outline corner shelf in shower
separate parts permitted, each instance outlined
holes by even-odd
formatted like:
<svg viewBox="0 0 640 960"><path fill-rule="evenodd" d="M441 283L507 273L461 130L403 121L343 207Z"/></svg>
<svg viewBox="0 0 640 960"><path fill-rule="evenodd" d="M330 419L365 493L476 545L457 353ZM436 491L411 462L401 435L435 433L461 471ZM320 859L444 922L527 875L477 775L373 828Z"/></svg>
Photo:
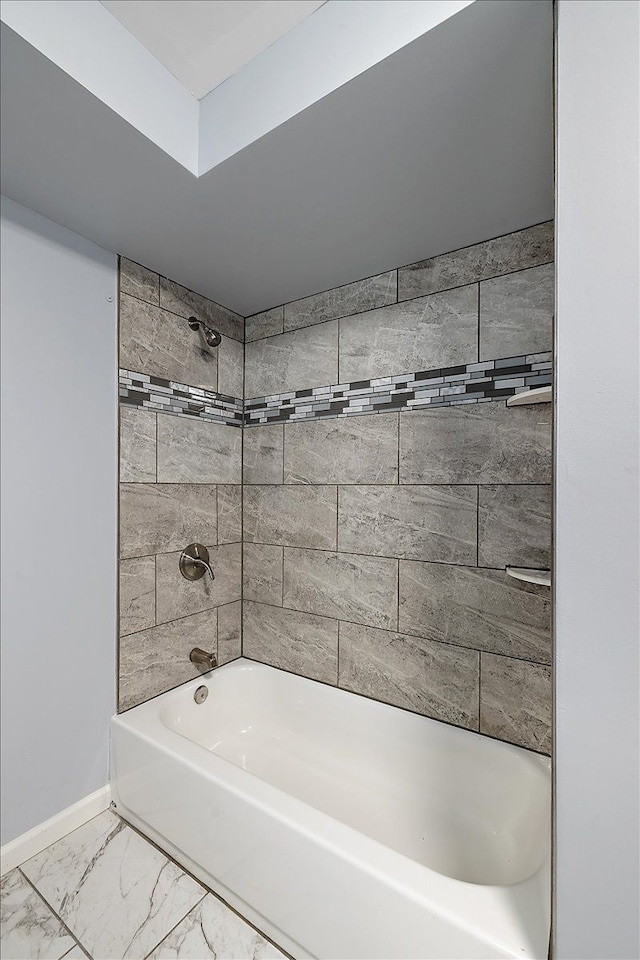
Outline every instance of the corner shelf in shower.
<svg viewBox="0 0 640 960"><path fill-rule="evenodd" d="M508 398L506 402L509 407L514 406L552 402L552 386L548 385L524 391Z"/></svg>
<svg viewBox="0 0 640 960"><path fill-rule="evenodd" d="M506 566L505 570L507 574L515 579L533 584L547 586L551 586L551 571L546 569L522 568Z"/></svg>

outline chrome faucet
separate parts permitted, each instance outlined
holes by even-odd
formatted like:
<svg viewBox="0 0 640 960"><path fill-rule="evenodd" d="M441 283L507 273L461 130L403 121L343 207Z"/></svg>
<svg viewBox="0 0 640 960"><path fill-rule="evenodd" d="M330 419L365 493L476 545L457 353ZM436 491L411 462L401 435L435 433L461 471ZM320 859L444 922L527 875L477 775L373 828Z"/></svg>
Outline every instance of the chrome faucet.
<svg viewBox="0 0 640 960"><path fill-rule="evenodd" d="M207 672L214 669L217 665L217 659L215 655L196 647L191 650L190 655L190 661L202 672Z"/></svg>
<svg viewBox="0 0 640 960"><path fill-rule="evenodd" d="M209 561L209 553L206 547L197 543L192 543L185 548L182 552L179 559L179 568L182 576L189 580L194 581L202 578L206 571L213 582L215 575L212 567Z"/></svg>

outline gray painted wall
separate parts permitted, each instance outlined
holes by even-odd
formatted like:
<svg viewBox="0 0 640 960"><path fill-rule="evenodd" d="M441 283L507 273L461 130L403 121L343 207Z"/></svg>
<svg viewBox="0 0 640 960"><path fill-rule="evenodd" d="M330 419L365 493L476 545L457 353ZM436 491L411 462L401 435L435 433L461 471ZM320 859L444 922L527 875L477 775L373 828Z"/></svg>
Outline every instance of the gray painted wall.
<svg viewBox="0 0 640 960"><path fill-rule="evenodd" d="M2 844L9 841L106 784L108 776L108 721L115 709L116 501L116 263L114 255L4 197L2 207L2 701Z"/></svg>
<svg viewBox="0 0 640 960"><path fill-rule="evenodd" d="M595 0L583 4L560 0L558 15L557 276L556 667L556 958L638 958L639 847L638 586L638 327L640 278L638 168L639 118L638 3Z"/></svg>

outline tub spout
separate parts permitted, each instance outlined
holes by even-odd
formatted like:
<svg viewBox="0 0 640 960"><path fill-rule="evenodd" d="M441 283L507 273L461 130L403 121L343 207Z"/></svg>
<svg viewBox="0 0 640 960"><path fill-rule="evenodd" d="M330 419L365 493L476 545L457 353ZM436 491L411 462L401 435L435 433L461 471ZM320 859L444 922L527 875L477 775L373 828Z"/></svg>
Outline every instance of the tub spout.
<svg viewBox="0 0 640 960"><path fill-rule="evenodd" d="M195 665L203 672L207 672L214 669L217 665L217 660L215 655L207 652L199 648L193 648L190 653L190 661Z"/></svg>

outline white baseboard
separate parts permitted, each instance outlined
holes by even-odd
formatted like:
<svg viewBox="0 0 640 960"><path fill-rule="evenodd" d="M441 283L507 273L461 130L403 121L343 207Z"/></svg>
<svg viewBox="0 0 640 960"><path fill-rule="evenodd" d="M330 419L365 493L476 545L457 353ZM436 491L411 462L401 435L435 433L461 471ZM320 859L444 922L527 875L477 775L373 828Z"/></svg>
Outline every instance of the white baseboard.
<svg viewBox="0 0 640 960"><path fill-rule="evenodd" d="M111 788L108 784L1 847L0 852L0 876L23 863L109 807L111 796Z"/></svg>

